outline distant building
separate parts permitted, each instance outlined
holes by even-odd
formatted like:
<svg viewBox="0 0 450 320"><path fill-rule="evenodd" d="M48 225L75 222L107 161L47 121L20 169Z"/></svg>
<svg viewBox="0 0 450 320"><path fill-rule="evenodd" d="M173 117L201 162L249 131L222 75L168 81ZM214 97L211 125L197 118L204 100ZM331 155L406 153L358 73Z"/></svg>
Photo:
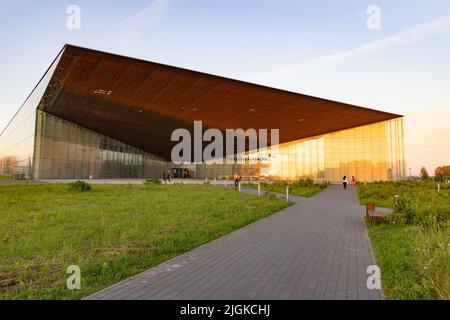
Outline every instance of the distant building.
<svg viewBox="0 0 450 320"><path fill-rule="evenodd" d="M21 171L29 178L45 179L84 178L136 178L161 177L163 171L170 170L185 177L199 178L229 175L238 172L243 175L264 176L276 179L296 179L309 177L317 180L340 181L344 175L356 177L358 181L393 180L406 178L403 116L350 105L193 71L73 46L66 44L28 98L0 136L0 172L4 175ZM171 163L171 150L176 143L171 141L171 133L179 127L191 130L195 120L201 120L205 126L224 131L229 128L280 129L279 154L258 164L189 164L176 166ZM253 150L247 150L247 156L252 154Z"/></svg>

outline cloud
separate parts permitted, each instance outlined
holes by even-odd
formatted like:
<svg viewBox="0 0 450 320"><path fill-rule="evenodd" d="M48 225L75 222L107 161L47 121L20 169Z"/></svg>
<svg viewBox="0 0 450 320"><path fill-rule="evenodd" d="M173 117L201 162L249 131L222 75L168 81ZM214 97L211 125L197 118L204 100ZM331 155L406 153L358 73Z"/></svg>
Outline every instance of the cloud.
<svg viewBox="0 0 450 320"><path fill-rule="evenodd" d="M297 64L277 69L268 73L252 77L251 81L272 81L282 79L296 75L301 71L312 66L327 64L341 61L363 56L378 52L397 45L408 44L413 43L443 31L450 31L450 16L447 16L428 23L418 25L400 32L392 36L377 40L357 48L333 54L327 55Z"/></svg>
<svg viewBox="0 0 450 320"><path fill-rule="evenodd" d="M168 11L169 7L169 0L153 0L148 6L141 11L136 13L129 17L124 20L120 25L121 30L120 34L119 41L122 41L122 45L125 45L138 39L142 34L150 29L164 19Z"/></svg>

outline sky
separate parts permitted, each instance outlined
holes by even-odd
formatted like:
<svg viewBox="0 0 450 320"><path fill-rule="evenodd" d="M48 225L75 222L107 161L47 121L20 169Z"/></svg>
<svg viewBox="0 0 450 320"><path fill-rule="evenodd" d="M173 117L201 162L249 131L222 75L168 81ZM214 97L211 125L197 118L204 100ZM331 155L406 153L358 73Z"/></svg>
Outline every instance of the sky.
<svg viewBox="0 0 450 320"><path fill-rule="evenodd" d="M344 1L322 0L137 0L133 1L81 0L64 1L60 0L0 0L0 129L4 128L39 80L65 43L96 49L252 82L319 97L405 115L407 163L413 174L418 174L421 166L426 166L430 173L439 165L450 165L450 1L436 0L387 0L383 1L349 0ZM73 11L67 12L72 4L80 9L80 28L68 28L67 24L73 17Z"/></svg>

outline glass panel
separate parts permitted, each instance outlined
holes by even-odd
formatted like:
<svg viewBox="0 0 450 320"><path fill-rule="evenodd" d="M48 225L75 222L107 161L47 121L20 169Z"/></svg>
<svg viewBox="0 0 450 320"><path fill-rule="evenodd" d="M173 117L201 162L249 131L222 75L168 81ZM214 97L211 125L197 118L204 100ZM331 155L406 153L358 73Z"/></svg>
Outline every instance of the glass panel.
<svg viewBox="0 0 450 320"><path fill-rule="evenodd" d="M355 128L327 134L317 137L287 143L279 146L279 153L276 157L247 169L233 168L233 174L265 176L273 179L294 180L302 178L311 178L317 181L339 182L345 174L350 179L353 175L357 181L395 180L405 178L405 169L403 133L403 118L396 119ZM214 173L207 165L205 175L214 177ZM267 150L259 150L260 154L271 153ZM226 173L223 168L221 174Z"/></svg>
<svg viewBox="0 0 450 320"><path fill-rule="evenodd" d="M33 176L33 156L35 140L36 111L40 103L45 103L45 99L48 98L46 90L59 61L62 55L62 51L61 53L50 67L10 122L0 134L0 175L14 175L23 179L31 179Z"/></svg>
<svg viewBox="0 0 450 320"><path fill-rule="evenodd" d="M161 177L163 172L171 169L170 163L157 157L125 144L59 118L39 110L38 114L37 135L39 141L36 145L36 157L35 174L36 178L45 179L89 178L91 176L95 178L132 178Z"/></svg>

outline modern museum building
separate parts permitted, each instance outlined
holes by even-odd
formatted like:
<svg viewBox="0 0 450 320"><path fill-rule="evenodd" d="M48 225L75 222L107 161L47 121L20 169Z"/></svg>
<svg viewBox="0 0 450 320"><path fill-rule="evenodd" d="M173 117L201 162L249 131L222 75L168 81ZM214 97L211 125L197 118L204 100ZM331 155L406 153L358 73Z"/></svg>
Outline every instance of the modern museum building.
<svg viewBox="0 0 450 320"><path fill-rule="evenodd" d="M0 175L12 175L20 179L79 179L140 178L161 177L164 171L170 170L175 177L205 178L218 178L235 174L281 180L294 180L302 178L311 178L317 181L339 182L343 176L355 176L358 181L390 181L405 178L404 120L402 116L203 73L69 45L65 45L32 92L0 135ZM233 164L198 162L173 164L170 153L176 144L170 137L179 127L194 133L194 121L202 121L204 129L215 128L223 132L229 129L280 130L276 154L269 154L263 159ZM255 150L245 150L245 156L251 155Z"/></svg>

